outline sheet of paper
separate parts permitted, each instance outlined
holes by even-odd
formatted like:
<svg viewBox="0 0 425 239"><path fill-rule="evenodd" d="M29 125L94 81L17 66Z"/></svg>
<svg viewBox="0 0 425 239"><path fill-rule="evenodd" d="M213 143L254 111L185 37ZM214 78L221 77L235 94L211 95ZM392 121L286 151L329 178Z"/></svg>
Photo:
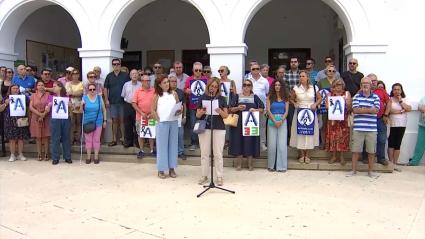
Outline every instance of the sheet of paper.
<svg viewBox="0 0 425 239"><path fill-rule="evenodd" d="M169 118L173 119L171 118L176 118L176 120L178 116L176 116L177 111L181 110L182 108L182 103L180 102L178 103L176 103L171 110L169 117Z"/></svg>
<svg viewBox="0 0 425 239"><path fill-rule="evenodd" d="M216 111L216 110L219 106L218 101L218 99L216 99L212 101L212 110L211 107L211 101L209 100L203 100L202 103L203 108L207 109L206 110L206 114L209 115L219 115Z"/></svg>

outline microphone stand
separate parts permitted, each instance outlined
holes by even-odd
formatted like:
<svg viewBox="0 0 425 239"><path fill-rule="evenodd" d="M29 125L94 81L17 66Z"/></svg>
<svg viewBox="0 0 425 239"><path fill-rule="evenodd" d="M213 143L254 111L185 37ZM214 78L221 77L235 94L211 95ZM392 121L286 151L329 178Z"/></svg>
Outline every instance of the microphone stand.
<svg viewBox="0 0 425 239"><path fill-rule="evenodd" d="M214 181L213 172L214 163L213 144L214 144L213 137L213 113L212 102L217 98L215 97L213 92L210 92L210 98L211 96L210 103L210 107L211 111L210 118L210 138L211 142L210 153L210 170L211 175L210 184L208 185L204 185L203 188L205 188L201 193L197 195L197 199L198 198L204 194L204 193L213 188L215 188L231 193L235 194L235 191L229 190L215 185Z"/></svg>

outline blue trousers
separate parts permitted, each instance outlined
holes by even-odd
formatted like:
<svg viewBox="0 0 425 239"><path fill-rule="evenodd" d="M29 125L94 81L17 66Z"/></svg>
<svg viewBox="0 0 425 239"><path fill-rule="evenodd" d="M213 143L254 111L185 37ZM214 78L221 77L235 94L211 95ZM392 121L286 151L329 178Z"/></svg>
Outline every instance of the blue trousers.
<svg viewBox="0 0 425 239"><path fill-rule="evenodd" d="M178 121L166 121L158 123L156 130L157 159L157 167L158 171L168 171L169 169L173 169L177 167L178 147Z"/></svg>
<svg viewBox="0 0 425 239"><path fill-rule="evenodd" d="M50 123L51 141L51 148L50 146L52 160L59 160L60 158L60 146L62 143L62 151L64 160L72 159L71 158L71 146L70 137L71 123L70 119L51 119Z"/></svg>
<svg viewBox="0 0 425 239"><path fill-rule="evenodd" d="M180 127L178 127L178 155L183 155L184 153L184 126Z"/></svg>
<svg viewBox="0 0 425 239"><path fill-rule="evenodd" d="M387 127L384 123L383 118L378 118L377 121L377 132L378 130L377 137L377 145L376 154L378 162L386 161L385 160L385 148L387 140Z"/></svg>
<svg viewBox="0 0 425 239"><path fill-rule="evenodd" d="M198 136L196 133L193 133L193 129L197 119L196 118L196 109L194 110L190 109L192 110L189 110L190 116L189 114L190 122L191 141L191 145L199 145L199 141Z"/></svg>
<svg viewBox="0 0 425 239"><path fill-rule="evenodd" d="M285 120L282 125L278 129L274 126L267 126L268 134L267 133L268 161L268 168L270 169L283 170L287 170L287 148L288 150L287 143L287 121Z"/></svg>

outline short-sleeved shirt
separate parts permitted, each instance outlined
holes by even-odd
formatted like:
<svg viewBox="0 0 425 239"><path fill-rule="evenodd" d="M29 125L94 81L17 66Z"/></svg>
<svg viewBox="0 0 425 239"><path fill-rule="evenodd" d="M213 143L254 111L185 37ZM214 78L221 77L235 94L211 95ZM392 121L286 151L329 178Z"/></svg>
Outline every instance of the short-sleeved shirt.
<svg viewBox="0 0 425 239"><path fill-rule="evenodd" d="M345 89L350 92L352 98L359 91L360 87L361 79L365 77L364 76L363 73L359 72L357 72L354 74L349 71L346 71L341 74L341 78L342 78L345 84Z"/></svg>
<svg viewBox="0 0 425 239"><path fill-rule="evenodd" d="M253 85L253 87L252 89L254 94L255 94L260 98L264 105L266 105L266 101L267 95L269 92L269 83L266 78L265 78L261 76L260 77L258 80L256 80L252 77L248 80L251 80Z"/></svg>
<svg viewBox="0 0 425 239"><path fill-rule="evenodd" d="M391 114L391 112L389 116L390 118L390 126L393 127L406 127L407 123L407 112L404 112L400 114ZM397 100L392 97L390 98L391 102L391 110L401 110L403 109L401 105ZM410 104L408 100L405 98L403 98L402 101L407 104Z"/></svg>
<svg viewBox="0 0 425 239"><path fill-rule="evenodd" d="M129 81L125 83L122 89L121 97L123 97L125 102L131 104L133 99L134 94L137 90L138 89L142 87L142 83L139 81L138 81L135 83L131 82L133 81Z"/></svg>
<svg viewBox="0 0 425 239"><path fill-rule="evenodd" d="M298 70L294 72L291 70L289 70L289 71L285 73L285 77L284 78L289 88L289 90L292 90L294 86L298 85L300 80L300 75L299 77L300 71Z"/></svg>
<svg viewBox="0 0 425 239"><path fill-rule="evenodd" d="M57 81L62 83L63 86L65 86L67 82L71 81L69 80L65 77L62 77L57 80Z"/></svg>
<svg viewBox="0 0 425 239"><path fill-rule="evenodd" d="M320 82L321 80L327 78L326 73L326 69L324 69L322 70L317 73L316 80L315 78L316 83ZM335 79L337 79L341 78L340 74L337 70L335 73Z"/></svg>
<svg viewBox="0 0 425 239"><path fill-rule="evenodd" d="M353 130L358 131L373 132L377 132L377 114L354 114L353 126ZM379 98L376 94L372 93L367 97L363 95L363 92L360 92L354 96L352 104L353 104L352 108L375 108L380 109L380 102Z"/></svg>
<svg viewBox="0 0 425 239"><path fill-rule="evenodd" d="M383 116L385 112L386 106L388 103L390 99L388 93L383 89L378 88L373 91L374 95L375 94L379 97L380 103L380 109L377 115L378 118L384 117Z"/></svg>
<svg viewBox="0 0 425 239"><path fill-rule="evenodd" d="M108 100L110 104L124 104L124 100L122 96L121 98L122 89L124 85L127 81L131 81L127 73L123 72L119 72L116 76L114 72L110 72L107 76L105 80L104 87L106 89L108 89Z"/></svg>
<svg viewBox="0 0 425 239"><path fill-rule="evenodd" d="M18 85L20 89L20 92L23 93L25 92L25 89L34 89L35 85L35 81L34 77L28 75L23 78L18 75L15 75L12 79L12 83ZM30 96L30 93L26 94L28 96Z"/></svg>
<svg viewBox="0 0 425 239"><path fill-rule="evenodd" d="M134 94L133 98L132 103L134 103L139 107L141 111L147 114L150 114L151 112L152 101L154 96L155 91L153 88L145 89L141 86ZM136 110L136 120L140 121L141 120L141 116Z"/></svg>
<svg viewBox="0 0 425 239"><path fill-rule="evenodd" d="M225 130L225 127L223 119L220 115L213 115L213 129L221 130ZM198 102L197 108L199 109L203 108L202 102L203 100L207 100L209 101L214 98L205 94L201 96ZM226 101L223 96L217 96L219 106L222 110L227 107ZM211 129L211 124L210 117L212 117L208 115L204 115L200 118L202 119L206 119L207 121L206 125L206 129Z"/></svg>
<svg viewBox="0 0 425 239"><path fill-rule="evenodd" d="M316 79L318 72L319 71L313 70L309 73L309 78L312 84L315 85L317 84Z"/></svg>

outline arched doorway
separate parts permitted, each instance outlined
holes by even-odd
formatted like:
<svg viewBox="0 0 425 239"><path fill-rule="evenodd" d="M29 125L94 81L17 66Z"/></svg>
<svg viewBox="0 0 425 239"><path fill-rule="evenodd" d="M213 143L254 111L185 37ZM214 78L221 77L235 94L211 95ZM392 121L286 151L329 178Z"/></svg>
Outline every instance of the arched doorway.
<svg viewBox="0 0 425 239"><path fill-rule="evenodd" d="M254 59L261 63L267 63L271 66L271 70L276 69L278 65L289 65L289 56L298 56L301 63L300 68L304 68L306 58L313 57L316 61L316 69L319 70L323 68L324 64L323 59L327 56L333 57L336 64L340 71L344 70L344 52L343 48L347 43L347 36L345 27L338 15L330 6L321 1L313 1L305 0L299 1L291 0L279 1L275 0L269 2L260 8L249 24L246 31L245 40L249 48L247 57L248 61Z"/></svg>

